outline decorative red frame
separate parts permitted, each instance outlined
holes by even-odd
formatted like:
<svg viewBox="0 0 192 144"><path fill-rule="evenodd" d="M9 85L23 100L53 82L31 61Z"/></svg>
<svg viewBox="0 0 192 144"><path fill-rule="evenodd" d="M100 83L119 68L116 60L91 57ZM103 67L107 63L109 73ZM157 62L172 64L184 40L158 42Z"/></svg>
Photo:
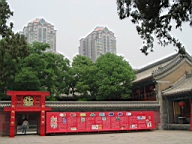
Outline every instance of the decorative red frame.
<svg viewBox="0 0 192 144"><path fill-rule="evenodd" d="M44 136L45 134L45 113L46 111L50 111L53 109L50 107L46 107L45 104L45 97L50 95L50 93L49 92L33 91L7 91L6 95L11 96L11 107L6 107L5 106L4 111L10 112L10 137L14 137L15 133L15 113L18 112L40 112L40 136ZM30 96L34 98L34 104L31 106L27 106L23 105L23 100L25 96ZM37 103L37 98L39 98L39 100Z"/></svg>

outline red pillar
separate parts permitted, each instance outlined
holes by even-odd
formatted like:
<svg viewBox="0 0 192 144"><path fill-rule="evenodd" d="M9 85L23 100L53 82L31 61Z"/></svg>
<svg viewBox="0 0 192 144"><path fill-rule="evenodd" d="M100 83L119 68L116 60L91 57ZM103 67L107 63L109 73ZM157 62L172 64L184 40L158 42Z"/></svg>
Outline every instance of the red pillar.
<svg viewBox="0 0 192 144"><path fill-rule="evenodd" d="M15 110L13 110L15 109L11 110L10 117L10 137L14 137L15 133Z"/></svg>
<svg viewBox="0 0 192 144"><path fill-rule="evenodd" d="M45 95L42 95L41 98L41 106L42 108L40 116L40 136L45 136Z"/></svg>
<svg viewBox="0 0 192 144"><path fill-rule="evenodd" d="M13 95L12 98L11 105L10 118L10 137L14 137L15 135L15 105L16 95Z"/></svg>

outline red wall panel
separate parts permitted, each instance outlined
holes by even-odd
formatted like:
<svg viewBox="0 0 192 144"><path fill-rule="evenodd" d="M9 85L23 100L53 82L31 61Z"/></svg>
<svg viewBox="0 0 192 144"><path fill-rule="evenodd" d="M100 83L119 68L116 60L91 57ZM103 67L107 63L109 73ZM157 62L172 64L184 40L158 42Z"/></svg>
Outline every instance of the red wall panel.
<svg viewBox="0 0 192 144"><path fill-rule="evenodd" d="M131 130L140 130L155 129L156 125L155 127L154 112L152 111L116 111L114 112L47 112L46 115L46 133L56 133L77 132L89 132L100 131Z"/></svg>
<svg viewBox="0 0 192 144"><path fill-rule="evenodd" d="M10 120L6 118L9 118L9 113L1 111L0 112L0 136L3 135L9 135L9 132Z"/></svg>

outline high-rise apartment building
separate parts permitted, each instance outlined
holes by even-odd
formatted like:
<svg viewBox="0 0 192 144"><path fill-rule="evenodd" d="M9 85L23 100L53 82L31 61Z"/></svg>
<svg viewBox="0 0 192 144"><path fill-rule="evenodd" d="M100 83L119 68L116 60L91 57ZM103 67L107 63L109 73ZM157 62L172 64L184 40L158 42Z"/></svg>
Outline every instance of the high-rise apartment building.
<svg viewBox="0 0 192 144"><path fill-rule="evenodd" d="M27 39L27 42L30 43L34 42L35 41L46 43L47 43L51 46L45 51L49 51L56 52L56 30L54 30L54 26L51 24L47 22L42 18L43 19L36 19L28 23L28 25L24 27L22 32L19 33L23 34Z"/></svg>
<svg viewBox="0 0 192 144"><path fill-rule="evenodd" d="M90 58L94 61L102 54L109 52L116 54L116 37L115 37L113 32L107 29L109 28L106 27L96 27L93 32L92 32L85 38L80 39L79 54L83 56L86 56Z"/></svg>

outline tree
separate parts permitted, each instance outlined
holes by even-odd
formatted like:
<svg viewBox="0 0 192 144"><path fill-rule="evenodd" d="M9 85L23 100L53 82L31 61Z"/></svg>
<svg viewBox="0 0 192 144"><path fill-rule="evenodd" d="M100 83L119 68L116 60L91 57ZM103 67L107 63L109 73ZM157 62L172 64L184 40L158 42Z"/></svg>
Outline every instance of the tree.
<svg viewBox="0 0 192 144"><path fill-rule="evenodd" d="M12 90L18 90L31 91L40 90L41 86L40 88L40 81L38 77L38 72L33 70L31 67L24 67L19 71L18 72L15 77L14 82L12 86Z"/></svg>
<svg viewBox="0 0 192 144"><path fill-rule="evenodd" d="M9 7L8 3L4 0L0 0L0 38L2 38L0 41L0 61L1 59L0 67L1 71L0 72L0 100L5 94L6 90L43 90L50 91L51 95L48 99L53 100L55 95L61 94L66 91L65 88L66 84L65 82L66 78L66 74L68 70L69 64L69 60L65 58L61 55L48 52L44 51L50 46L46 44L35 42L32 44L27 44L26 38L24 36L17 33L15 35L13 31L12 32L13 24L12 22L8 27L7 21L13 14Z"/></svg>
<svg viewBox="0 0 192 144"><path fill-rule="evenodd" d="M135 74L128 62L122 57L111 53L106 53L105 55L101 55L96 61L96 65L98 69L98 71L96 75L97 76L97 80L96 83L98 87L98 93L97 98L98 100L115 99L118 97L121 98L126 98L130 97L132 82L135 78Z"/></svg>
<svg viewBox="0 0 192 144"><path fill-rule="evenodd" d="M83 56L77 55L73 60L72 66L76 73L77 81L75 88L76 88L77 92L84 96L88 100L94 100L96 99L97 87L95 81L96 83L96 78L97 68L95 64L96 63L93 63L91 59L87 57Z"/></svg>
<svg viewBox="0 0 192 144"><path fill-rule="evenodd" d="M7 0L0 0L0 36L5 37L5 36L10 34L12 31L13 25L12 21L8 27L7 25L7 19L9 19L11 15L12 16L13 16L13 12L11 11L7 2L5 1Z"/></svg>
<svg viewBox="0 0 192 144"><path fill-rule="evenodd" d="M68 80L70 87L70 93L72 93L73 97L77 97L75 96L78 95L78 97L84 97L89 95L89 86L86 82L86 75L88 74L87 71L89 68L93 63L89 58L84 56L78 55L77 55L73 58L72 67L70 69L70 76Z"/></svg>
<svg viewBox="0 0 192 144"><path fill-rule="evenodd" d="M153 52L153 49L154 35L157 39L159 44L163 46L167 46L168 44L172 44L178 48L178 53L182 54L186 54L185 49L181 42L173 36L170 33L172 29L172 23L174 20L176 24L175 29L180 28L181 31L182 29L182 24L185 22L189 22L190 25L192 25L192 16L191 18L192 10L192 0L117 0L117 6L118 14L120 19L123 19L127 17L131 17L132 19L131 20L136 26L137 31L140 36L143 40L143 45L141 49L141 51L147 55L149 51Z"/></svg>
<svg viewBox="0 0 192 144"><path fill-rule="evenodd" d="M13 79L12 78L9 84L9 90L32 90L37 91L44 90L41 86L42 81L44 81L44 79L42 79L43 75L44 74L42 74L45 69L46 62L42 57L42 55L36 54L30 54L30 55L20 61L21 62L17 64L17 70Z"/></svg>
<svg viewBox="0 0 192 144"><path fill-rule="evenodd" d="M35 41L36 42L31 43L33 44L27 45L29 46L29 50L30 54L43 54L43 51L44 53L46 49L51 47L50 46L48 43L43 43Z"/></svg>
<svg viewBox="0 0 192 144"><path fill-rule="evenodd" d="M48 100L53 100L54 96L58 96L61 94L67 93L66 92L67 88L67 84L66 80L68 75L69 67L69 60L62 55L61 54L57 54L50 52L46 52L44 55L43 59L47 60L46 61L46 67L43 73L44 75L45 76L41 79L45 81L44 82L42 86L46 88L46 90L50 92L51 93L51 97L48 97Z"/></svg>
<svg viewBox="0 0 192 144"><path fill-rule="evenodd" d="M73 67L69 67L67 78L66 80L67 84L67 92L66 93L67 95L72 94L73 98L75 97L75 92L76 92L75 88L77 81L76 73L74 68Z"/></svg>
<svg viewBox="0 0 192 144"><path fill-rule="evenodd" d="M4 37L4 38L0 40L0 62L1 60L0 67L1 71L0 72L0 98L4 96L5 96L5 92L8 88L9 84L12 84L13 80L18 69L18 65L22 59L23 59L29 55L29 52L27 44L25 37L17 33L16 34L12 33L9 34L11 35Z"/></svg>
<svg viewBox="0 0 192 144"><path fill-rule="evenodd" d="M85 73L83 81L82 83L87 85L87 89L85 90L87 90L89 95L88 98L90 100L96 100L96 97L98 93L98 86L96 82L97 82L97 75L95 75L99 72L97 66L96 67L95 63L92 64L88 67L86 69L86 75Z"/></svg>
<svg viewBox="0 0 192 144"><path fill-rule="evenodd" d="M0 62L1 60L0 67L1 71L0 72L0 99L5 96L5 93L8 88L9 84L12 83L15 76L15 74L18 68L17 66L20 61L21 60L27 56L29 55L29 53L26 38L23 36L17 33L16 34L12 31L13 25L12 21L8 26L7 23L7 19L9 19L13 14L13 13L10 9L8 3L7 4L6 0L0 0Z"/></svg>
<svg viewBox="0 0 192 144"><path fill-rule="evenodd" d="M13 89L18 90L33 90L44 91L48 91L52 94L51 95L48 99L49 100L55 100L55 96L65 93L66 81L65 83L66 77L67 72L68 74L69 60L65 58L61 55L50 52L44 52L44 50L49 46L46 44L38 42L33 43L29 45L30 55L28 56L20 62L19 66L18 66L20 70L17 71L14 81L10 85Z"/></svg>

